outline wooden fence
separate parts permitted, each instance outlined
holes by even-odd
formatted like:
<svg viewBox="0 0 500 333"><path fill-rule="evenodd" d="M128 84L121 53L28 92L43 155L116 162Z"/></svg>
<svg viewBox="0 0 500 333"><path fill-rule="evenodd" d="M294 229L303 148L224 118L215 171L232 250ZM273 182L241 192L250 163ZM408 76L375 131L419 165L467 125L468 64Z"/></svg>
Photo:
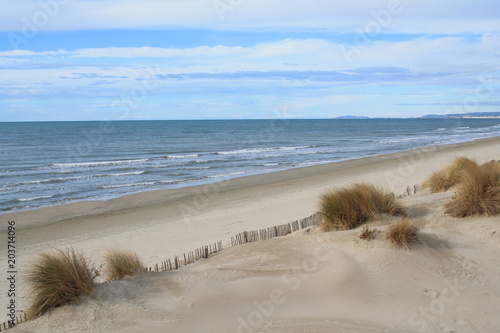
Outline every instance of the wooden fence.
<svg viewBox="0 0 500 333"><path fill-rule="evenodd" d="M183 265L185 266L203 258L207 258L211 255L215 253L219 252L223 250L223 245L222 240L218 242L213 244L198 248L193 251L183 254L181 257L175 256L173 260L168 259L160 263L147 268L147 272L162 272L166 271L179 269Z"/></svg>
<svg viewBox="0 0 500 333"><path fill-rule="evenodd" d="M25 312L21 315L16 316L15 320L14 321L14 325L12 325L12 322L4 322L0 324L0 332L4 331L15 326L16 325L24 322L27 321L27 315Z"/></svg>
<svg viewBox="0 0 500 333"><path fill-rule="evenodd" d="M231 237L231 246L241 245L246 243L264 240L287 235L298 230L310 227L319 223L319 217L317 213L312 216L299 220L289 223L263 229L252 231L245 231Z"/></svg>
<svg viewBox="0 0 500 333"><path fill-rule="evenodd" d="M235 246L247 243L284 236L296 231L310 227L319 223L319 217L317 213L309 217L289 223L254 231L245 231L231 237L231 246ZM223 241L198 248L181 256L175 256L173 260L168 259L152 266L147 267L146 272L161 272L175 270L210 256L223 250ZM17 316L14 323L16 325L27 321L27 313L22 311L22 315ZM10 328L9 322L4 322L0 324L0 332L4 331Z"/></svg>
<svg viewBox="0 0 500 333"><path fill-rule="evenodd" d="M418 184L415 184L413 187L407 186L406 190L403 194L399 195L398 194L398 198L402 198L410 196L417 193L420 189Z"/></svg>
<svg viewBox="0 0 500 333"><path fill-rule="evenodd" d="M319 224L319 216L318 213L303 219L280 225L263 229L251 231L245 231L231 237L231 246L241 245L246 243L270 239L277 237L285 236L293 232ZM161 272L175 270L210 256L223 250L223 243L220 241L213 244L198 248L193 251L186 253L181 256L175 256L173 260L168 259L152 266L146 268L146 272ZM406 197L416 193L419 189L418 183L412 187L408 186L405 192L397 197L399 198ZM25 322L27 318L26 312L22 312L22 315L18 315L14 321L15 325ZM7 321L0 324L0 332L4 331L11 327Z"/></svg>
<svg viewBox="0 0 500 333"><path fill-rule="evenodd" d="M235 246L251 242L259 241L287 235L298 230L310 227L319 223L318 213L306 218L289 223L254 231L245 231L231 237L231 246ZM176 256L173 260L169 259L157 264L147 267L147 272L161 272L179 269L181 266L185 266L210 256L223 250L223 241L218 242L213 244L198 248L193 251L184 254L180 256Z"/></svg>

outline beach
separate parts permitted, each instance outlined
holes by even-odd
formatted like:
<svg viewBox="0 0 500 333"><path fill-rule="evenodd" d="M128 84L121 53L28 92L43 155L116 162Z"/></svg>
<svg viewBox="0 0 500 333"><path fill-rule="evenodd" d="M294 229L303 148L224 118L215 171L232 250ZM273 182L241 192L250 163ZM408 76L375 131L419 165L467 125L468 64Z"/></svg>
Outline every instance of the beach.
<svg viewBox="0 0 500 333"><path fill-rule="evenodd" d="M34 321L21 324L11 332L64 332L71 328L75 331L125 332L129 331L208 332L327 332L337 331L362 332L417 332L426 329L439 332L492 331L499 325L500 271L498 217L465 219L459 222L443 214L442 205L454 193L432 194L425 190L402 199L404 204L419 221L422 242L408 252L393 249L381 238L369 243L358 242L353 231L310 234L301 231L285 237L230 248L230 237L240 232L270 227L310 216L318 210L318 197L327 190L361 182L370 183L399 195L425 180L431 173L442 169L456 157L464 156L482 163L500 159L500 137L464 143L429 147L326 164L233 178L220 182L182 188L141 192L106 201L85 201L0 215L3 227L9 221L16 221L17 230L16 243L19 277L38 253L56 248L74 247L98 264L105 249L127 249L133 251L149 266L208 244L222 241L227 250L177 271L142 275L99 286L97 300L86 299L81 305L64 307ZM28 307L28 289L21 279L18 284L17 307L22 310ZM310 267L294 273L293 268L304 263ZM117 283L119 292L110 292L109 284ZM427 319L418 309L431 308ZM5 228L1 228L0 238L7 238ZM0 255L6 259L6 248L1 248Z"/></svg>

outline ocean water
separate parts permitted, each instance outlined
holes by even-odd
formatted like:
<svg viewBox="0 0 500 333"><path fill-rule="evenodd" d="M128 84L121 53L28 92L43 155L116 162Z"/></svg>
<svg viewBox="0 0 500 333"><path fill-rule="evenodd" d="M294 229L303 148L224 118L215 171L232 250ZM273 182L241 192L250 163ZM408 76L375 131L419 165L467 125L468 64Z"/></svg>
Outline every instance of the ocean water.
<svg viewBox="0 0 500 333"><path fill-rule="evenodd" d="M275 120L148 121L0 123L0 212L14 211L83 200L104 200L147 190L181 187L251 174L276 171L288 168L327 163L427 146L462 142L500 135L500 119L380 119L358 120Z"/></svg>

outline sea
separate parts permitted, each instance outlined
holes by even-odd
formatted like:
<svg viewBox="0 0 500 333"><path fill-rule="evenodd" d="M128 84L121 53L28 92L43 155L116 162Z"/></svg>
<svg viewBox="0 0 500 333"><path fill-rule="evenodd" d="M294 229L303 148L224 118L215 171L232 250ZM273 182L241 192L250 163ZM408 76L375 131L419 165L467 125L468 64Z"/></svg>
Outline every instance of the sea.
<svg viewBox="0 0 500 333"><path fill-rule="evenodd" d="M126 121L47 122L0 122L0 212L9 212L84 200L106 200L133 193L151 190L176 188L214 182L224 179L334 162L428 146L465 142L500 135L500 119L323 119L305 120L274 119L270 120Z"/></svg>

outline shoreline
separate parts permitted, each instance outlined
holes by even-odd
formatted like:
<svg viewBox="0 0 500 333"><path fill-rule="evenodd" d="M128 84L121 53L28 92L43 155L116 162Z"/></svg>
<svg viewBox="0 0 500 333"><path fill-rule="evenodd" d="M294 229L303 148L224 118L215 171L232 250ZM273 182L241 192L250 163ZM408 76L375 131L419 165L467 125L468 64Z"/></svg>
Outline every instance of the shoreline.
<svg viewBox="0 0 500 333"><path fill-rule="evenodd" d="M248 186L271 185L276 183L290 181L299 177L304 177L331 172L343 168L349 168L351 163L354 167L360 164L369 163L379 159L404 158L416 153L438 152L444 150L485 143L500 141L500 136L484 138L466 142L429 146L389 153L385 153L350 159L342 161L305 166L289 167L279 170L244 175L240 176L224 178L214 181L168 189L153 189L123 195L115 198L102 200L85 200L34 208L31 209L0 213L0 218L7 220L23 220L22 228L28 228L41 226L67 220L117 212L131 210L172 203L195 196L207 197L216 196L221 192L240 189ZM44 217L44 222L39 221L40 215ZM3 225L0 232L4 231ZM406 184L410 186L415 184Z"/></svg>
<svg viewBox="0 0 500 333"><path fill-rule="evenodd" d="M366 182L401 195L408 186L419 184L433 172L443 169L456 157L463 156L475 159L481 163L500 158L500 137L464 143L430 147L407 151L373 156L336 163L291 169L284 171L230 179L222 182L173 190L147 191L104 202L84 202L22 212L1 215L0 237L7 237L4 227L8 221L16 220L16 250L20 276L18 304L20 309L27 306L28 290L22 276L39 253L70 247L81 251L99 267L105 249L127 249L137 254L146 266L150 266L202 246L222 241L225 249L230 244L230 237L247 230L257 230L294 221L310 216L318 210L318 196L333 188L349 186L354 183ZM412 209L418 212L427 210L426 205ZM7 248L0 249L0 256L7 257ZM5 281L0 283L0 288L4 287Z"/></svg>

